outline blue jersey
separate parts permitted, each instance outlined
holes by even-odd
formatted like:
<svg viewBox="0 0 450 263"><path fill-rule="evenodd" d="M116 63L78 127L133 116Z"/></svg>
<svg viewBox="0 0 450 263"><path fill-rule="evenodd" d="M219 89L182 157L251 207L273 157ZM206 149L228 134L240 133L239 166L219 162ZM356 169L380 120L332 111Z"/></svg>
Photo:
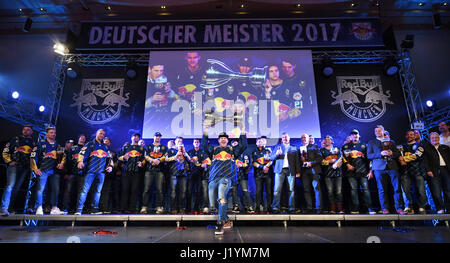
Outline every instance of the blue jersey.
<svg viewBox="0 0 450 263"><path fill-rule="evenodd" d="M36 146L31 154L31 169L34 170L40 169L42 171L47 171L54 170L58 163L58 159L61 159L61 163L65 164L65 157L63 152L63 148L56 142L52 144L45 140L41 140L37 142Z"/></svg>
<svg viewBox="0 0 450 263"><path fill-rule="evenodd" d="M108 165L112 166L111 161L111 154L107 145L102 142L98 142L96 139L87 143L81 150L78 157L78 162L83 161L87 173L95 173L104 172L108 162Z"/></svg>

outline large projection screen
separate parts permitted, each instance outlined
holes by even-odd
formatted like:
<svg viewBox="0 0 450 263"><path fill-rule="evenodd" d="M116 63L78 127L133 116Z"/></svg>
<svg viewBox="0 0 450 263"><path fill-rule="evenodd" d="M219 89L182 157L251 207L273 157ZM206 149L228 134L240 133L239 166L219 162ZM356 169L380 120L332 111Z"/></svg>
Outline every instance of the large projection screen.
<svg viewBox="0 0 450 263"><path fill-rule="evenodd" d="M214 124L209 128L209 137L217 137L220 132L226 132L231 138L239 136L241 127L244 127L248 138L263 136L270 138L279 138L284 131L292 137L299 138L303 132L321 138L311 50L223 50L201 51L150 51L143 128L143 138L152 138L155 132L161 132L165 138L173 138L179 136L186 138L198 138L202 136L204 123Z"/></svg>

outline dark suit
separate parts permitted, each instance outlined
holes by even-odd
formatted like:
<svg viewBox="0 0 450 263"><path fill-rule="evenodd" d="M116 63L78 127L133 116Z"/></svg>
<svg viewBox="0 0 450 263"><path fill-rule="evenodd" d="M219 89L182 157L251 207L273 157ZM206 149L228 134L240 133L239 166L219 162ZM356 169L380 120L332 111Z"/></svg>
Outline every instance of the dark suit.
<svg viewBox="0 0 450 263"><path fill-rule="evenodd" d="M444 193L445 202L445 206L448 214L450 207L450 147L443 145L439 145L437 150L433 145L429 144L425 144L424 150L425 156L425 166L427 172L432 172L434 177L432 178L427 175L428 184L429 184L431 193L437 210L441 210L444 209L444 202L441 193ZM445 166L440 165L440 160L438 150L445 163Z"/></svg>
<svg viewBox="0 0 450 263"><path fill-rule="evenodd" d="M280 204L281 192L285 177L287 177L289 185L289 207L290 211L294 211L295 207L295 199L294 195L295 181L295 174L300 173L300 161L298 157L297 148L291 144L286 148L283 144L279 144L273 148L270 158L274 163L274 171L275 175L274 180L274 193L272 205L272 210L278 213ZM284 159L286 154L287 154L288 168L283 168ZM276 152L280 147L282 151L282 154L276 156Z"/></svg>
<svg viewBox="0 0 450 263"><path fill-rule="evenodd" d="M298 156L300 157L304 155L306 162L311 162L312 167L304 167L302 162L301 177L303 185L305 202L306 202L306 209L312 212L313 206L313 202L311 189L311 185L314 191L315 197L315 208L321 211L322 207L322 194L319 175L321 173L321 169L320 165L323 158L321 153L317 145L307 145L306 149L306 153L302 153L299 147Z"/></svg>
<svg viewBox="0 0 450 263"><path fill-rule="evenodd" d="M396 162L400 155L400 153L396 147L395 143L391 139L389 148L393 154L388 160L381 155L383 149L381 141L377 139L375 139L368 142L367 147L367 156L369 160L372 160L372 169L376 178L380 204L383 210L388 210L389 204L387 193L389 185L389 178L394 190L394 196L395 206L396 210L401 210L403 201L402 198L401 186L399 182L398 166Z"/></svg>

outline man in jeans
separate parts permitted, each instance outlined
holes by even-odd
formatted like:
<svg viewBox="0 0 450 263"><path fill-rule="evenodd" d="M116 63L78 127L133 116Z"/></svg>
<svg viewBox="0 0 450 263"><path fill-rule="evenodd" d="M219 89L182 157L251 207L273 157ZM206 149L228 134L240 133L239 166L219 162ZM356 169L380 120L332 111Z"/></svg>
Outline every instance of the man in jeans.
<svg viewBox="0 0 450 263"><path fill-rule="evenodd" d="M371 197L369 189L369 180L373 177L372 173L369 169L369 161L367 157L367 148L365 144L360 141L359 131L355 129L350 132L350 141L342 146L343 164L342 166L344 174L350 184L351 192L351 199L352 203L351 210L351 214L359 214L360 210L359 193L359 189L361 189L362 193L363 202L370 214L375 214L371 207L372 205Z"/></svg>
<svg viewBox="0 0 450 263"><path fill-rule="evenodd" d="M266 136L262 136L257 139L256 143L257 147L252 154L252 158L254 169L254 174L256 189L256 203L255 205L257 213L267 212L271 212L272 196L272 177L273 171L272 166L273 162L269 159L272 152L270 148L266 148L266 142L267 144ZM263 187L266 194L267 205L264 210Z"/></svg>
<svg viewBox="0 0 450 263"><path fill-rule="evenodd" d="M401 185L406 198L406 205L404 211L409 214L414 214L413 203L414 199L412 195L411 186L412 181L414 181L417 195L417 205L420 214L426 214L425 207L427 200L425 192L425 183L424 185L426 174L424 160L424 149L422 144L415 141L415 135L413 130L406 131L406 137L407 143L403 144L399 149L402 155L400 159L401 169Z"/></svg>
<svg viewBox="0 0 450 263"><path fill-rule="evenodd" d="M289 184L289 208L290 212L295 212L295 199L294 195L295 181L295 177L300 177L300 162L297 151L296 147L290 144L290 138L287 133L283 133L281 137L281 143L274 148L277 149L271 153L270 159L275 163L274 168L275 177L274 180L275 181L274 188L274 195L272 205L272 213L279 213L280 209L280 204L281 192L283 184L285 179L287 179Z"/></svg>
<svg viewBox="0 0 450 263"><path fill-rule="evenodd" d="M401 187L399 181L398 166L396 160L400 157L400 153L392 140L385 138L384 132L384 127L378 124L375 129L375 133L376 139L369 141L367 145L367 155L369 160L372 160L372 168L376 177L380 203L384 214L390 213L389 208L389 199L387 195L389 190L389 185L391 184L394 190L394 194L395 208L397 213L402 215L406 214L401 207L402 199Z"/></svg>
<svg viewBox="0 0 450 263"><path fill-rule="evenodd" d="M59 215L64 213L57 206L59 191L59 174L55 173L55 169L62 169L65 163L66 158L63 152L63 148L55 141L56 135L56 130L53 126L46 129L46 136L45 140L39 141L31 154L31 168L38 177L38 185L36 195L36 215L43 215L43 194L48 178L51 182L51 201L52 209L50 214ZM62 156L60 164L58 162L58 156Z"/></svg>
<svg viewBox="0 0 450 263"><path fill-rule="evenodd" d="M436 132L432 132L429 137L431 143L426 145L425 150L426 169L428 178L428 184L430 187L434 202L436 206L437 213L442 214L446 212L444 210L446 206L447 213L449 213L450 206L450 147L439 143L439 136ZM441 198L443 193L444 199Z"/></svg>
<svg viewBox="0 0 450 263"><path fill-rule="evenodd" d="M164 175L162 169L163 163L167 155L167 147L161 144L161 136L162 136L160 132L156 132L154 135L154 140L152 144L147 147L145 158L147 162L144 178L143 205L140 212L142 214L148 213L148 207L150 196L150 190L153 182L155 182L156 194L156 213L159 214L163 213L163 191Z"/></svg>
<svg viewBox="0 0 450 263"><path fill-rule="evenodd" d="M217 201L218 203L218 217L216 230L215 234L224 234L224 229L231 228L231 222L227 215L227 196L233 182L233 180L237 181L237 172L235 160L239 156L244 152L247 147L247 141L245 131L244 122L241 122L241 134L239 139L239 143L236 147L228 146L228 135L224 132L219 134L219 146L213 147L208 140L208 131L209 125L206 123L204 127L204 132L202 142L202 147L204 151L212 161L209 176L209 195L210 205L212 208Z"/></svg>
<svg viewBox="0 0 450 263"><path fill-rule="evenodd" d="M81 150L78 157L78 169L85 169L85 178L82 190L78 201L76 215L81 215L87 195L95 179L98 179L94 193L94 208L91 214L102 214L98 206L105 175L105 169L109 174L112 170L113 166L112 157L108 146L104 144L105 130L99 129L96 133L96 138L92 141L88 142Z"/></svg>
<svg viewBox="0 0 450 263"><path fill-rule="evenodd" d="M7 171L6 173L7 177L6 188L3 193L1 205L0 215L9 215L8 209L11 202L14 205L14 201L21 186L25 180L30 174L30 155L35 144L32 138L33 129L29 124L22 127L22 136L17 136L12 139L6 144L2 154L3 159L7 166Z"/></svg>
<svg viewBox="0 0 450 263"><path fill-rule="evenodd" d="M238 190L238 186L240 186L242 191L243 199L242 201L246 212L251 214L254 213L254 208L253 210L252 201L248 189L248 175L251 165L251 157L250 153L244 152L237 158L236 163L238 169L237 173L238 175L236 184L233 185L232 191L233 213L240 213L239 202ZM232 144L233 148L238 146L238 140L234 139Z"/></svg>

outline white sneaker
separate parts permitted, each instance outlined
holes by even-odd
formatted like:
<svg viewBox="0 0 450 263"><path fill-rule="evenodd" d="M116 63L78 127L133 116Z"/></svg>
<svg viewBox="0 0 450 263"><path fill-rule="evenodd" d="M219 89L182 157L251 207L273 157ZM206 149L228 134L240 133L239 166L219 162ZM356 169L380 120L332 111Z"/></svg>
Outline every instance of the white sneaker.
<svg viewBox="0 0 450 263"><path fill-rule="evenodd" d="M209 211L208 207L206 207L203 209L203 213L209 213Z"/></svg>
<svg viewBox="0 0 450 263"><path fill-rule="evenodd" d="M163 212L163 207L157 207L156 214L162 214Z"/></svg>
<svg viewBox="0 0 450 263"><path fill-rule="evenodd" d="M419 208L419 214L426 214L426 210L423 208Z"/></svg>
<svg viewBox="0 0 450 263"><path fill-rule="evenodd" d="M83 213L79 212L75 212L74 215L81 215Z"/></svg>
<svg viewBox="0 0 450 263"><path fill-rule="evenodd" d="M43 210L42 206L39 206L36 211L36 215L43 215L44 213L43 214Z"/></svg>
<svg viewBox="0 0 450 263"><path fill-rule="evenodd" d="M442 209L436 212L439 214L444 214L444 210Z"/></svg>
<svg viewBox="0 0 450 263"><path fill-rule="evenodd" d="M145 206L141 208L140 213L141 214L146 214L147 212L147 206L146 208Z"/></svg>
<svg viewBox="0 0 450 263"><path fill-rule="evenodd" d="M50 214L53 215L63 215L64 213L65 212L61 211L60 210L57 206L56 208L52 208Z"/></svg>

